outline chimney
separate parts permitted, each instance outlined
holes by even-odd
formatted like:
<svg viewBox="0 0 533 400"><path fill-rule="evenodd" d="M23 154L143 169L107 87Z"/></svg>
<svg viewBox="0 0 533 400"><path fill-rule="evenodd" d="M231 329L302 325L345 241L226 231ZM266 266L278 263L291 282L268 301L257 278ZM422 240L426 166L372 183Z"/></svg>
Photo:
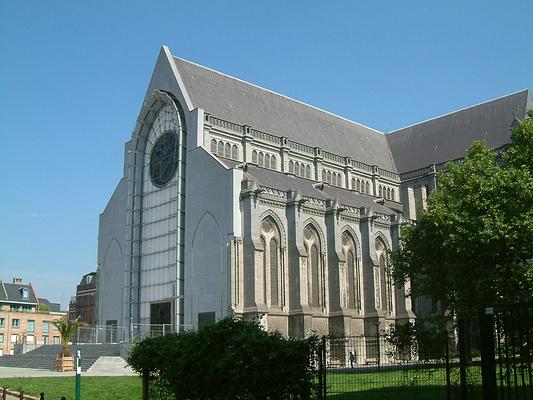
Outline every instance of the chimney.
<svg viewBox="0 0 533 400"><path fill-rule="evenodd" d="M22 279L20 278L13 278L13 281L12 279L13 284L22 284Z"/></svg>

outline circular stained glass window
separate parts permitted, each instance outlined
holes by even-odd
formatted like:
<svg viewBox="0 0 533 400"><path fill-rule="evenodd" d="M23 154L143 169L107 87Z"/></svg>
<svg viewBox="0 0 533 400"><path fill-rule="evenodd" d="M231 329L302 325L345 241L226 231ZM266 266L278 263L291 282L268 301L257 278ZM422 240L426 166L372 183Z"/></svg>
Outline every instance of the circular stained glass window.
<svg viewBox="0 0 533 400"><path fill-rule="evenodd" d="M152 150L150 160L150 176L152 181L155 186L161 187L167 184L171 180L175 173L177 168L179 158L178 135L173 132L167 132L158 139Z"/></svg>

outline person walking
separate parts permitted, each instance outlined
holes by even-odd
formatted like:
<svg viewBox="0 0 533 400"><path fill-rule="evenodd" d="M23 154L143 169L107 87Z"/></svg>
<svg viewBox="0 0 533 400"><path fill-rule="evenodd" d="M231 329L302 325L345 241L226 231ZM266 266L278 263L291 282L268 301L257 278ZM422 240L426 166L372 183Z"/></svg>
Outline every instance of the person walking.
<svg viewBox="0 0 533 400"><path fill-rule="evenodd" d="M354 352L350 351L349 354L350 367L353 369L354 368L355 356Z"/></svg>

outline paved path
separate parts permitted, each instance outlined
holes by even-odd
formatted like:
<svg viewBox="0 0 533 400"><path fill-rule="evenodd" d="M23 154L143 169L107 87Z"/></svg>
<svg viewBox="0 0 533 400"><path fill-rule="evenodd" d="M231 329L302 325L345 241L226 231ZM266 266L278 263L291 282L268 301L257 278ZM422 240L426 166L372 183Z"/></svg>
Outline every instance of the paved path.
<svg viewBox="0 0 533 400"><path fill-rule="evenodd" d="M21 377L64 377L75 376L75 372L61 372L45 370L26 368L4 367L0 367L0 378ZM123 371L117 371L95 372L94 373L88 372L82 372L82 377L85 376L136 376L137 374L125 370Z"/></svg>

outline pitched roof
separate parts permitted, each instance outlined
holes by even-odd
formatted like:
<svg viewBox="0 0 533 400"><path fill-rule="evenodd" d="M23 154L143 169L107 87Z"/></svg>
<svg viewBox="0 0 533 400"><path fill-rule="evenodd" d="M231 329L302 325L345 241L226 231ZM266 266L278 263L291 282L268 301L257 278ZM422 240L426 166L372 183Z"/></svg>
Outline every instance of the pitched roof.
<svg viewBox="0 0 533 400"><path fill-rule="evenodd" d="M401 210L401 204L387 201L382 205L375 202L375 197L359 193L351 190L324 184L322 190L312 186L319 184L319 182L272 170L259 167L253 164L247 164L248 167L244 173L245 177L256 181L259 185L279 190L285 192L291 190L298 191L302 196L314 198L321 200L334 199L345 205L357 208L364 207L383 214L392 215ZM238 163L234 161L219 158L219 160L230 168L234 168Z"/></svg>
<svg viewBox="0 0 533 400"><path fill-rule="evenodd" d="M38 302L32 289L30 285L25 284L11 283L5 283L0 281L0 302L5 303L20 303L37 304ZM23 289L27 289L28 293L28 297L26 298L23 297Z"/></svg>
<svg viewBox="0 0 533 400"><path fill-rule="evenodd" d="M330 152L372 165L376 165L391 171L396 171L386 138L383 133L279 94L182 59L177 57L172 57L194 108L199 107L219 118L243 125L250 125L255 129L279 136L284 136L292 140L315 147L319 147Z"/></svg>
<svg viewBox="0 0 533 400"><path fill-rule="evenodd" d="M406 127L387 134L386 137L393 155L398 172L405 172L425 167L431 164L437 164L464 157L468 149L474 140L483 140L490 148L498 148L510 142L511 127L515 117L523 118L528 107L533 107L533 101L530 93L527 89L515 93Z"/></svg>

